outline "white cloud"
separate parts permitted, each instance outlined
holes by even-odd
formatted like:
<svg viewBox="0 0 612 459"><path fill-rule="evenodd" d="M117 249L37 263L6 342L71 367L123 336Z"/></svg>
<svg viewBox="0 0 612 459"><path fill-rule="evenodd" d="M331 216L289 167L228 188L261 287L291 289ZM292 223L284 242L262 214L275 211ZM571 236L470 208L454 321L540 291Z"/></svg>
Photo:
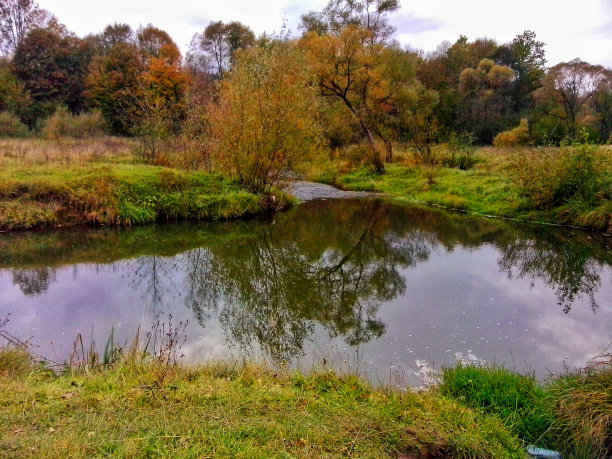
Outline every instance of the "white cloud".
<svg viewBox="0 0 612 459"><path fill-rule="evenodd" d="M403 43L429 51L445 40L453 42L462 34L470 38L487 37L505 42L527 29L535 31L539 40L546 42L549 65L579 57L592 63L612 66L612 5L609 0L583 0L578 3L567 0L516 0L512 2L493 2L489 0L444 0L414 1L404 0L402 8L393 21L398 27L398 39ZM279 31L286 16L290 28L296 33L300 15L310 10L321 10L327 0L268 0L264 3L250 0L228 0L224 2L215 1L177 0L166 2L131 0L127 7L125 0L108 0L104 2L84 2L80 0L39 0L40 6L51 11L65 24L79 35L100 31L109 23L126 22L135 27L150 23L169 32L180 46L185 49L194 33L201 31L210 20L239 21L249 26L257 33Z"/></svg>

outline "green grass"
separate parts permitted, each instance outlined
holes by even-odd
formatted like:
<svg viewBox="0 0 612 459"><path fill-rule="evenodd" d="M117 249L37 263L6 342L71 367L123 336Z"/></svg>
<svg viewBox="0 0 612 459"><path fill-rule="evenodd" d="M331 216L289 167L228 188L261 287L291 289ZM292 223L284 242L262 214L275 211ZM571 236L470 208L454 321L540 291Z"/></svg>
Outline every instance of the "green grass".
<svg viewBox="0 0 612 459"><path fill-rule="evenodd" d="M563 452L564 457L582 459L612 457L612 354L606 354L589 363L586 368L551 377L540 385L529 376L520 375L500 367L459 366L444 370L441 384L438 389L440 393L483 413L496 416L502 420L508 429L526 443L554 449Z"/></svg>
<svg viewBox="0 0 612 459"><path fill-rule="evenodd" d="M439 166L431 167L417 164L407 151L398 150L397 162L387 164L385 174L377 175L369 165L351 165L340 157L332 160L321 160L305 171L308 178L312 180L335 185L345 190L379 192L387 194L397 202L412 203L416 202L491 216L543 223L554 223L608 231L612 226L612 202L610 198L612 191L612 154L608 148L595 153L600 171L599 192L587 202L575 196L566 202L552 204L545 208L536 205L517 184L513 170L525 163L529 164L535 174L532 182L541 177L545 186L554 186L555 172L551 168L564 159L564 150L559 149L547 151L541 165L534 159L537 155L530 151L512 152L486 148L476 151L476 164L468 170ZM542 168L550 168L545 174L541 174Z"/></svg>
<svg viewBox="0 0 612 459"><path fill-rule="evenodd" d="M0 449L5 457L159 456L164 457L394 457L417 455L456 457L525 457L524 448L528 443L557 450L568 458L610 457L612 453L612 355L605 355L582 369L555 376L542 383L500 367L461 366L443 371L441 385L426 391L408 393L372 387L355 376L316 371L309 375L268 370L256 365L215 364L193 367L169 364L162 354L141 358L135 350L118 354L114 364L77 365L58 374L30 361L28 354L20 349L4 348L0 353Z"/></svg>
<svg viewBox="0 0 612 459"><path fill-rule="evenodd" d="M255 366L234 369L216 365L193 368L124 364L87 375L67 373L59 376L40 368L27 368L22 361L28 357L15 350L0 356L0 449L5 457L83 457L87 456L152 457L396 457L406 454L449 455L453 457L524 457L519 441L507 431L499 420L431 392L401 394L383 389L374 389L352 376L341 377L330 373L318 373L308 376L267 371Z"/></svg>
<svg viewBox="0 0 612 459"><path fill-rule="evenodd" d="M456 367L445 369L443 373L443 381L440 387L441 393L458 400L475 409L480 409L486 413L495 415L503 419L509 430L527 443L542 446L553 446L549 431L554 421L554 415L552 409L548 406L544 389L538 385L534 379L514 373L502 367L488 367L464 366L460 365Z"/></svg>
<svg viewBox="0 0 612 459"><path fill-rule="evenodd" d="M0 171L0 230L30 229L50 226L83 223L109 225L132 225L164 220L214 220L234 218L263 212L269 204L265 197L245 191L230 181L219 176L200 172L186 172L155 166L133 164L91 163L86 165L70 166L57 164L20 166L7 166Z"/></svg>
<svg viewBox="0 0 612 459"><path fill-rule="evenodd" d="M400 164L389 164L384 175L374 175L368 167L361 167L335 179L335 183L344 189L351 190L372 191L385 193L401 198L451 208L471 211L477 213L504 216L510 216L513 211L513 204L517 199L514 194L511 182L503 177L491 175L482 169L476 169L465 171L456 169L440 168L433 171L423 167L411 167ZM431 184L430 177L434 178Z"/></svg>

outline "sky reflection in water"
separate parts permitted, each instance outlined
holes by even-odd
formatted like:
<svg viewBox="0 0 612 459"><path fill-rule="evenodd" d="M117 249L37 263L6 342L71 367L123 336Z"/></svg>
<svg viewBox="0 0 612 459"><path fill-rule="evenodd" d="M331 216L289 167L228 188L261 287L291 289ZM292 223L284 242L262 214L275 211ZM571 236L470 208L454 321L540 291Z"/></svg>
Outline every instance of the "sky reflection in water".
<svg viewBox="0 0 612 459"><path fill-rule="evenodd" d="M39 346L38 351L56 360L66 360L77 332L103 346L112 326L119 341L129 340L139 326L146 331L156 317L189 320L186 354L193 362L214 358L261 358L272 364L286 361L306 369L326 362L337 370L361 371L374 381L419 384L419 365L436 368L454 363L457 358L501 363L521 371L535 370L538 376L583 364L612 342L612 264L609 240L591 233L515 225L421 209L400 207L373 200L313 201L273 217L240 222L161 225L130 229L79 230L1 235L0 240L0 319L10 313L8 331Z"/></svg>

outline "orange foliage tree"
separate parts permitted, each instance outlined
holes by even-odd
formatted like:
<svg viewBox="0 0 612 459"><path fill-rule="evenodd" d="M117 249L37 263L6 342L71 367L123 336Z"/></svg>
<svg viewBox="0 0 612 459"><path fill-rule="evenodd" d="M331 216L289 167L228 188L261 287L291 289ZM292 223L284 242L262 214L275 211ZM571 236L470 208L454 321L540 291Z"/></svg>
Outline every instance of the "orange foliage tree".
<svg viewBox="0 0 612 459"><path fill-rule="evenodd" d="M359 125L370 147L372 163L377 173L384 173L383 155L376 141L376 137L382 140L390 154L390 143L383 134L380 126L376 122L377 116L382 112L391 110L393 99L393 89L385 75L382 56L384 51L384 45L370 42L371 34L367 29L349 26L338 35L318 35L313 32L307 34L300 41L300 47L306 50L310 68L322 96L336 98L342 101Z"/></svg>

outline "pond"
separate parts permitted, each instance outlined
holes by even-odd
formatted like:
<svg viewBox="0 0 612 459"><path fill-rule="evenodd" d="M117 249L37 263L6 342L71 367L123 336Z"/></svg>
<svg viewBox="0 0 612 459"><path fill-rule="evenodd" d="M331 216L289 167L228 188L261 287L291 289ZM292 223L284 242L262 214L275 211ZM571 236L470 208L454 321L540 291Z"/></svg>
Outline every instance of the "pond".
<svg viewBox="0 0 612 459"><path fill-rule="evenodd" d="M245 221L206 223L171 223L131 228L76 229L0 235L0 322L9 317L3 330L30 342L36 352L56 361L68 360L79 332L86 346L93 340L102 349L112 329L116 343L132 341L139 328L144 335L158 320L176 325L187 322L182 350L188 362L224 359L253 360L307 370L324 365L337 371L358 372L373 382L419 386L432 370L461 361L497 363L542 377L551 372L581 366L612 343L612 254L609 237L563 228L522 225L414 207L399 206L376 199L312 200L284 213Z"/></svg>

